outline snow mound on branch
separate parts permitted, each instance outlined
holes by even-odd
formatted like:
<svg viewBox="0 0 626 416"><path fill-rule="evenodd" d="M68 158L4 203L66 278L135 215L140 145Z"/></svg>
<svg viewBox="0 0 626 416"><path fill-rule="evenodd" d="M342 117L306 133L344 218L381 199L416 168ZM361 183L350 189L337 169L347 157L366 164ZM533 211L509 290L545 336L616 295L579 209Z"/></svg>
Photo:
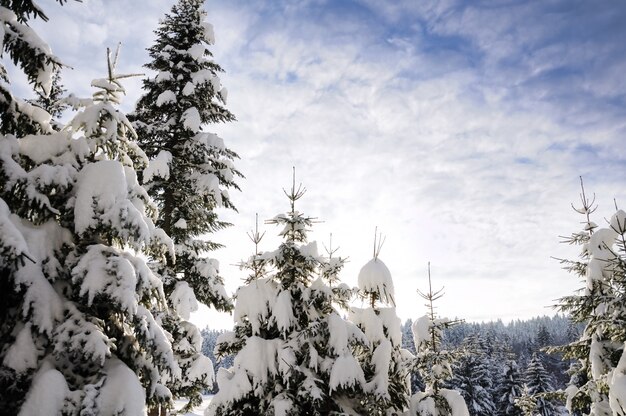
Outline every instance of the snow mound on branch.
<svg viewBox="0 0 626 416"><path fill-rule="evenodd" d="M611 217L610 224L611 229L620 234L626 234L626 212L622 210L619 210Z"/></svg>
<svg viewBox="0 0 626 416"><path fill-rule="evenodd" d="M360 290L366 293L375 293L380 300L387 304L395 305L394 294L394 288L392 278L389 270L386 266L380 259L374 258L364 265L361 269L358 276L358 286Z"/></svg>
<svg viewBox="0 0 626 416"><path fill-rule="evenodd" d="M178 101L174 92L170 90L167 90L163 92L157 97L156 103L155 103L157 107L160 107L166 104L171 103L175 103Z"/></svg>
<svg viewBox="0 0 626 416"><path fill-rule="evenodd" d="M34 369L37 365L38 352L32 338L31 328L31 324L27 323L19 332L15 341L6 352L3 362L4 366L11 368L18 373L22 373L29 369Z"/></svg>
<svg viewBox="0 0 626 416"><path fill-rule="evenodd" d="M76 200L74 209L75 219L75 232L81 234L91 227L96 227L101 222L112 225L117 229L123 229L127 226L135 228L139 231L139 240L147 240L149 236L149 228L144 219L142 214L128 198L128 181L134 179L127 177L126 170L120 161L102 160L85 166L80 172L76 186ZM128 225L124 226L121 223L122 219Z"/></svg>
<svg viewBox="0 0 626 416"><path fill-rule="evenodd" d="M170 296L174 308L180 317L185 320L189 320L191 312L197 311L199 306L194 292L187 282L183 281L177 282L173 291Z"/></svg>
<svg viewBox="0 0 626 416"><path fill-rule="evenodd" d="M33 378L32 386L20 411L19 416L56 416L62 413L66 397L71 393L64 377L58 370L54 369L52 364L47 359Z"/></svg>
<svg viewBox="0 0 626 416"><path fill-rule="evenodd" d="M269 279L258 279L246 286L240 287L236 293L236 302L234 312L234 319L236 323L244 324L244 318L247 318L250 323L253 335L259 334L261 327L263 321L269 318L270 313L269 306L273 305L278 293L278 288L276 283Z"/></svg>
<svg viewBox="0 0 626 416"><path fill-rule="evenodd" d="M148 167L144 170L143 177L143 182L146 183L150 181L155 177L159 177L166 180L169 179L170 171L169 166L172 160L172 154L168 151L162 149L156 157L156 158L150 161Z"/></svg>
<svg viewBox="0 0 626 416"><path fill-rule="evenodd" d="M213 25L210 23L205 21L201 23L201 24L203 31L203 37L207 44L212 45L215 43L215 38Z"/></svg>
<svg viewBox="0 0 626 416"><path fill-rule="evenodd" d="M333 365L330 375L329 387L331 392L342 387L352 387L365 384L365 380L363 371L357 360L355 359L353 355L347 352L337 357Z"/></svg>
<svg viewBox="0 0 626 416"><path fill-rule="evenodd" d="M106 377L104 383L100 389L99 394L96 400L101 415L116 415L120 414L131 415L145 415L145 393L143 388L135 373L131 370L122 361L114 358L109 358L104 366L104 370Z"/></svg>
<svg viewBox="0 0 626 416"><path fill-rule="evenodd" d="M609 383L609 398L611 410L613 411L613 415L620 416L626 415L626 348L621 356L617 366L613 371L613 373Z"/></svg>
<svg viewBox="0 0 626 416"><path fill-rule="evenodd" d="M430 333L431 321L428 315L424 315L413 322L411 328L413 335L414 340L414 344L418 350L421 344L429 341L431 337Z"/></svg>
<svg viewBox="0 0 626 416"><path fill-rule="evenodd" d="M196 107L192 107L184 111L184 112L181 116L181 121L186 129L195 132L199 131L200 127L202 123L198 109Z"/></svg>

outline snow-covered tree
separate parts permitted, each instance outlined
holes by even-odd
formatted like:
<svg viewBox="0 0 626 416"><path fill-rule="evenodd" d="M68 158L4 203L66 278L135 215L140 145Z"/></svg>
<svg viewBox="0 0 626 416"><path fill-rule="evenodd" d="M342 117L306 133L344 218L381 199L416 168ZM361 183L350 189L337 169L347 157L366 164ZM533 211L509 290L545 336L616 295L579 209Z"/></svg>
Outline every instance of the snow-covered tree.
<svg viewBox="0 0 626 416"><path fill-rule="evenodd" d="M6 55L25 75L30 85L45 97L50 93L54 72L60 70L61 62L52 52L50 48L29 25L29 21L37 18L47 21L48 19L43 9L32 1L10 0L1 0L0 5L0 57L4 59ZM50 131L50 115L40 108L14 95L10 87L11 82L4 63L0 61L0 135L9 134L20 136L27 134ZM66 0L57 0L62 5Z"/></svg>
<svg viewBox="0 0 626 416"><path fill-rule="evenodd" d="M267 222L279 226L284 240L277 250L264 253L256 252L243 266L251 272L246 284L237 290L234 314L236 328L220 337L216 350L219 355L235 354L232 369L220 369L217 377L219 389L206 413L213 415L239 415L262 414L289 415L316 415L344 413L353 414L354 397L362 393L364 382L363 371L352 353L352 345L367 342L362 332L354 325L344 320L334 304L346 304L353 292L344 284L339 284L337 275L343 265L343 259L333 256L330 249L328 258L318 255L316 242L307 243L307 234L314 221L295 209L295 204L305 193L301 187L295 188L295 175L291 192L285 192L290 201L290 211L276 216ZM256 245L260 240L259 233L251 234Z"/></svg>
<svg viewBox="0 0 626 416"><path fill-rule="evenodd" d="M235 117L225 108L227 90L222 87L218 75L223 70L213 59L209 48L214 42L213 27L207 22L202 0L179 0L159 23L154 44L148 49L151 61L145 66L157 74L144 80L144 93L131 117L142 147L152 162L142 173L149 195L157 202L159 213L156 223L175 241L175 256L168 256L165 262L151 265L162 279L171 312L161 318L166 328L174 337L174 347L182 373L181 379L172 381L169 386L175 396L189 398L185 411L201 403L201 392L213 384L211 364L201 352L201 337L196 327L189 322L190 313L197 309L199 303L224 311L232 310L232 303L224 288L217 261L206 257L209 251L221 246L207 239L207 234L230 225L219 219L215 210L219 207L234 209L227 189L239 189L234 180L242 175L235 169L232 161L238 157L217 135L207 132L203 126L213 123L234 121Z"/></svg>
<svg viewBox="0 0 626 416"><path fill-rule="evenodd" d="M430 273L430 262L428 268L429 288L428 292L422 292L418 290L419 295L427 301L428 313L414 322L412 328L416 353L414 367L424 381L425 386L424 391L417 391L411 398L410 414L418 416L469 416L468 410L462 396L456 391L444 388L444 384L452 377L452 364L455 359L455 354L442 348L443 331L460 322L436 317L434 302L443 296L443 289L433 292Z"/></svg>
<svg viewBox="0 0 626 416"><path fill-rule="evenodd" d="M453 367L454 374L449 384L454 389L458 391L463 397L466 403L470 415L475 416L488 416L495 415L496 410L496 406L494 402L493 381L489 359L486 354L484 345L479 336L474 335L467 338L462 347L462 354Z"/></svg>
<svg viewBox="0 0 626 416"><path fill-rule="evenodd" d="M135 169L148 161L136 142L130 122L116 108L123 90L115 70L116 58L109 62L109 77L91 83L98 89L92 99L71 101L79 111L62 131L16 137L5 136L0 147L0 154L5 195L12 195L11 206L0 200L0 268L3 276L1 336L2 340L0 377L4 396L0 403L11 408L8 414L32 415L40 413L42 405L49 414L104 414L139 415L144 413L145 401L169 400L170 394L162 383L180 371L174 359L169 339L150 311L166 307L161 283L138 254L160 257L173 249L171 241L153 222L154 204L137 181Z"/></svg>
<svg viewBox="0 0 626 416"><path fill-rule="evenodd" d="M547 399L544 394L553 391L553 381L548 373L545 369L539 356L534 354L525 371L525 380L528 392L535 400L535 413L542 416L553 416L557 414L556 407L551 400Z"/></svg>
<svg viewBox="0 0 626 416"><path fill-rule="evenodd" d="M573 413L600 415L623 414L626 400L626 390L621 386L624 369L619 364L624 352L624 342L626 342L626 297L626 213L619 209L610 219L606 228L599 228L590 218L595 209L593 199L588 199L582 187L581 198L582 207L577 209L585 218L583 231L573 234L566 242L582 246L581 259L577 261L562 260L567 269L583 279L585 287L577 294L562 298L559 305L562 310L570 313L574 321L585 325L581 338L558 350L564 352L564 358L579 360L572 372L572 382L566 389L568 410Z"/></svg>
<svg viewBox="0 0 626 416"><path fill-rule="evenodd" d="M496 403L498 416L522 416L522 410L516 405L516 401L522 396L524 389L524 379L516 362L510 359L506 364L504 372L501 378L498 380L499 384L497 390L497 399Z"/></svg>
<svg viewBox="0 0 626 416"><path fill-rule="evenodd" d="M357 357L365 374L365 394L360 414L382 415L405 411L408 407L410 391L410 376L409 365L413 354L402 348L401 320L396 315L393 281L390 271L379 257L382 241L377 244L375 238L373 258L361 268L358 277L359 295L370 305L365 308L351 308L349 317L365 334L370 344L361 346L357 349Z"/></svg>

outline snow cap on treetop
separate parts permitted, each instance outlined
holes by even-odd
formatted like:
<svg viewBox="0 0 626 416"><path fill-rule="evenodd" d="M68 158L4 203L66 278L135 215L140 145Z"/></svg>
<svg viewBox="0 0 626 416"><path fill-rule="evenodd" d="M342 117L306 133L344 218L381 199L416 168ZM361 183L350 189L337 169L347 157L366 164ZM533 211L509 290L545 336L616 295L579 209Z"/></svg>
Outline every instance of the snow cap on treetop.
<svg viewBox="0 0 626 416"><path fill-rule="evenodd" d="M377 257L372 259L361 268L358 277L358 286L360 290L366 293L374 293L383 302L395 306L393 281L389 270L385 264Z"/></svg>

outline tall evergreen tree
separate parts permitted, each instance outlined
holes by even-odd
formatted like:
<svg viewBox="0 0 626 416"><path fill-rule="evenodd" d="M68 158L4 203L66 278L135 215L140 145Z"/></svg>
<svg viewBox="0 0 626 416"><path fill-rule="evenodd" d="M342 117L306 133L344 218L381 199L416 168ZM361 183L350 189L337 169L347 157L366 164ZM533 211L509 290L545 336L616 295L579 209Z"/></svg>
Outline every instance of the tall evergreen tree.
<svg viewBox="0 0 626 416"><path fill-rule="evenodd" d="M506 364L505 370L503 375L499 380L499 385L497 389L497 399L496 403L498 416L523 416L522 409L516 405L516 401L522 396L524 389L524 380L516 362L510 359Z"/></svg>
<svg viewBox="0 0 626 416"><path fill-rule="evenodd" d="M228 189L238 189L235 179L241 176L232 163L238 156L226 146L221 138L204 130L203 126L207 124L232 121L236 118L225 108L226 89L222 87L218 75L223 70L213 59L209 48L214 42L213 27L207 22L202 0L179 0L165 16L156 31L156 42L148 50L152 60L145 67L157 73L144 81L144 94L138 101L135 113L131 116L142 146L151 160L151 164L143 173L143 180L151 197L157 202L159 209L157 224L174 240L176 252L164 262L152 265L163 280L164 290L173 312L161 318L174 337L175 352L182 370L182 377L169 385L175 396L189 398L186 411L201 402L200 392L213 384L212 369L208 368L209 362L201 353L201 338L197 329L189 321L189 313L198 308L198 302L222 311L232 310L232 303L224 289L217 260L206 258L207 252L220 247L217 243L206 240L206 235L230 225L218 218L215 209L219 207L235 209L229 197Z"/></svg>
<svg viewBox="0 0 626 416"><path fill-rule="evenodd" d="M456 358L455 354L442 348L443 330L460 322L437 318L435 313L434 302L443 296L443 289L433 292L432 288L429 263L428 267L429 287L428 292L417 291L427 302L428 314L415 321L412 327L416 352L414 367L424 381L425 386L424 391L415 392L411 399L411 405L410 414L418 416L468 416L469 412L463 398L457 391L445 389L444 385L452 376L452 364Z"/></svg>
<svg viewBox="0 0 626 416"><path fill-rule="evenodd" d="M551 400L548 399L543 395L554 390L553 381L544 367L540 358L536 353L532 358L527 367L525 373L525 378L528 394L535 399L535 413L542 416L554 416L558 414L556 407Z"/></svg>
<svg viewBox="0 0 626 416"><path fill-rule="evenodd" d="M366 308L351 308L350 318L365 334L369 341L368 345L357 348L357 356L365 375L365 395L359 414L381 415L408 410L410 391L409 367L411 354L402 348L401 322L396 313L392 277L389 270L378 256L383 243L377 245L375 240L374 257L361 268L358 277L359 294L370 306Z"/></svg>
<svg viewBox="0 0 626 416"><path fill-rule="evenodd" d="M454 375L449 384L454 389L458 391L464 397L470 416L490 416L496 414L496 406L494 402L493 381L490 371L489 360L485 353L484 346L478 336L474 335L469 337L463 344L463 353L459 359L453 367Z"/></svg>
<svg viewBox="0 0 626 416"><path fill-rule="evenodd" d="M23 201L13 214L0 202L0 224L4 232L0 233L0 245L3 253L1 267L9 293L3 292L9 308L2 311L2 384L10 383L1 405L17 406L23 415L39 414L43 396L49 414L108 414L135 415L144 413L145 400L169 400L170 394L162 383L180 371L174 360L170 342L150 311L166 308L161 283L134 252L159 257L173 248L171 241L153 222L154 205L136 179L135 169L148 161L136 143L134 132L128 121L116 108L123 90L115 70L116 57L109 64L109 77L91 83L99 89L91 100L74 100L79 111L63 131L46 134L28 135L14 140L12 158L2 160L10 194Z"/></svg>
<svg viewBox="0 0 626 416"><path fill-rule="evenodd" d="M354 325L344 320L334 305L345 305L353 292L344 284L338 284L338 273L344 264L342 259L331 255L324 257L318 256L316 242L307 243L308 228L315 222L295 209L295 204L305 193L301 187L295 188L295 177L291 191L286 193L290 202L290 211L276 216L268 222L279 226L284 240L276 251L264 253L256 252L243 266L252 271L246 283L237 290L234 315L236 328L218 339L217 351L220 355L235 354L233 367L228 370L222 368L218 374L219 393L211 400L208 415L240 415L263 414L290 415L322 415L354 412L355 397L363 393L365 375L352 353L353 345L367 342L362 332ZM255 245L261 240L257 232L252 234Z"/></svg>

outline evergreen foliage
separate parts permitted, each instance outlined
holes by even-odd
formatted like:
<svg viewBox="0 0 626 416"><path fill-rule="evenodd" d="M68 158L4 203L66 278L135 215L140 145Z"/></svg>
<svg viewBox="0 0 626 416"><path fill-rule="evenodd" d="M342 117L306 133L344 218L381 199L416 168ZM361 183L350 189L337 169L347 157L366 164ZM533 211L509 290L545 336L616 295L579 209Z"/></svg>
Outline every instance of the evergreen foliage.
<svg viewBox="0 0 626 416"><path fill-rule="evenodd" d="M521 397L524 391L524 380L516 362L510 359L506 364L503 376L498 380L497 397L497 416L523 416L522 410L516 405L516 401Z"/></svg>
<svg viewBox="0 0 626 416"><path fill-rule="evenodd" d="M232 303L224 288L217 260L206 258L206 253L221 246L205 239L207 234L231 225L219 219L215 210L219 207L235 209L229 197L228 189L239 189L235 181L241 174L234 168L233 161L238 156L226 146L219 136L204 131L202 125L232 121L236 119L225 107L227 90L222 87L218 75L223 69L213 61L209 46L214 43L213 28L207 21L202 0L179 0L159 24L154 44L148 49L151 60L145 67L157 73L154 77L145 79L143 85L144 93L131 117L142 147L152 162L141 174L149 194L156 202L159 209L157 223L175 242L175 255L168 256L165 262L151 264L161 278L171 311L162 320L166 329L173 335L176 357L182 370L182 377L168 384L175 396L188 398L189 402L183 411L187 411L201 402L201 392L213 385L213 371L210 367L210 362L201 352L201 337L197 328L188 321L191 312L198 309L198 302L225 312L232 309Z"/></svg>
<svg viewBox="0 0 626 416"><path fill-rule="evenodd" d="M449 384L451 388L457 390L463 397L466 403L470 415L475 416L490 416L496 414L496 406L493 394L493 383L494 379L490 371L489 361L487 357L484 344L480 338L475 335L468 338L463 344L463 353L456 363L453 368L454 375Z"/></svg>
<svg viewBox="0 0 626 416"><path fill-rule="evenodd" d="M173 249L171 241L153 222L155 207L145 191L137 182L135 169L145 166L147 158L135 142L136 137L130 123L117 109L123 90L119 80L125 77L115 73L116 54L112 61L109 55L108 78L92 81L97 90L92 99L72 100L77 113L63 130L56 132L49 126L41 125L46 133L19 137L5 136L0 144L1 170L8 198L0 201L0 250L2 254L0 268L3 277L1 338L2 342L0 384L13 386L1 392L12 396L1 398L2 414L35 413L44 394L49 414L140 414L146 401L170 400L170 393L161 382L180 371L174 360L169 339L150 311L166 308L161 282L149 269L138 254L160 257ZM13 384L7 377L18 379Z"/></svg>
<svg viewBox="0 0 626 416"><path fill-rule="evenodd" d="M581 179L581 208L574 208L585 218L583 230L573 234L565 241L570 244L578 245L582 248L579 260L561 260L565 268L583 280L585 285L577 294L561 298L559 307L564 311L570 313L574 321L585 325L581 337L564 347L553 349L563 352L566 359L574 359L578 361L571 369L571 382L565 391L567 395L567 408L572 413L600 415L620 414L624 412L622 403L626 403L626 389L621 385L625 368L621 366L624 351L626 314L623 306L626 287L626 213L619 209L611 218L606 228L600 228L590 219L595 209L594 198L587 198Z"/></svg>
<svg viewBox="0 0 626 416"><path fill-rule="evenodd" d="M4 59L6 55L25 75L30 85L43 96L49 96L54 73L60 69L61 63L57 57L53 55L50 48L29 25L29 21L37 18L47 21L47 17L43 10L31 0L24 1L18 0L0 0L0 56ZM14 95L10 87L11 82L5 64L0 62L0 135L12 134L18 136L50 131L49 114L37 107ZM57 0L62 5L67 0Z"/></svg>
<svg viewBox="0 0 626 416"><path fill-rule="evenodd" d="M222 368L218 374L219 393L212 400L208 413L214 415L280 414L289 415L322 415L350 411L354 397L363 392L364 374L352 353L353 345L367 342L363 334L357 327L342 319L334 304L345 305L353 292L344 284L339 284L337 275L343 265L343 259L333 256L331 249L327 258L318 255L316 242L307 243L308 228L315 222L313 218L307 217L295 209L295 204L305 193L301 187L295 188L295 176L291 191L285 192L290 202L290 211L276 216L267 222L279 226L284 240L276 251L256 254L241 265L251 272L246 284L238 289L234 314L235 328L218 339L216 351L220 356L235 354L233 366L230 370ZM250 234L257 247L262 235L257 232Z"/></svg>
<svg viewBox="0 0 626 416"><path fill-rule="evenodd" d="M360 400L360 406L356 407L360 414L383 415L408 410L410 390L409 366L412 355L402 348L401 320L396 315L393 283L389 270L378 256L382 245L382 240L378 245L375 238L373 259L363 266L358 276L359 294L369 306L365 308L351 307L349 319L364 332L369 342L356 348L356 355L365 376L364 394Z"/></svg>
<svg viewBox="0 0 626 416"><path fill-rule="evenodd" d="M525 378L528 394L534 398L535 402L535 406L534 413L543 416L553 416L558 414L554 405L550 400L545 397L545 394L554 390L553 385L553 381L544 367L541 360L538 355L534 355L528 365L525 372Z"/></svg>

